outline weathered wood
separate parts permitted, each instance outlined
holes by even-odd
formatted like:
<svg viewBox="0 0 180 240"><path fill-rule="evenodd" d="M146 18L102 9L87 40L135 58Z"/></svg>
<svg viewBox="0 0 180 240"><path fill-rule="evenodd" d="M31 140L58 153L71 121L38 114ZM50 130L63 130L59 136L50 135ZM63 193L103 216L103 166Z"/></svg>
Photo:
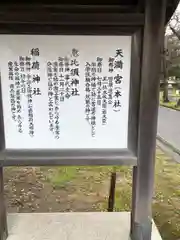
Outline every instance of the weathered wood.
<svg viewBox="0 0 180 240"><path fill-rule="evenodd" d="M88 25L88 27L85 25L72 25L74 26L68 25L64 25L42 24L30 24L20 23L14 24L16 23L9 24L3 23L5 24L0 24L0 34L34 34L61 35L111 35L129 35L133 33L137 30L136 26L129 27L131 26L125 27L127 26L111 26L113 25L105 26L100 26Z"/></svg>
<svg viewBox="0 0 180 240"><path fill-rule="evenodd" d="M39 149L35 150L35 149L30 150L26 149L27 150L7 150L0 153L0 164L3 166L38 166L43 165L50 166L55 165L59 166L76 165L137 165L137 158L132 152L125 149L120 150L116 149L111 150L107 149L106 150L100 149L102 150L92 149L82 149L78 150L70 149L66 150L62 150L44 149L46 150Z"/></svg>
<svg viewBox="0 0 180 240"><path fill-rule="evenodd" d="M4 0L0 2L0 12L3 12L10 16L14 11L18 16L22 12L39 12L39 14L43 14L43 11L52 10L58 12L58 11L67 12L82 12L103 13L107 12L116 13L135 13L144 11L144 4L146 0L120 0L122 1L115 0L107 2L101 1L103 0L97 1L82 1L84 0L69 1L61 0L60 2L56 1L37 1L33 0L29 2L30 1L26 1L20 0L15 2L12 0L8 0L6 1ZM167 0L166 22L168 22L170 18L175 10L180 0Z"/></svg>
<svg viewBox="0 0 180 240"><path fill-rule="evenodd" d="M18 3L14 4L14 0L12 3L0 4L0 12L9 11L16 11L18 15L19 11L45 11L66 12L73 13L77 12L79 13L81 12L86 13L84 12L89 12L93 13L98 12L106 13L108 12L113 13L111 12L118 13L127 13L136 12L136 8L135 5L129 4L124 5L116 4L93 4L92 0L90 4L82 4L82 5L77 3L77 1L72 4L63 4L62 1L57 4L53 4L52 2L47 4L39 3L37 1L33 4L29 4L22 2L24 3Z"/></svg>
<svg viewBox="0 0 180 240"><path fill-rule="evenodd" d="M142 64L141 81L140 106L139 121L138 150L138 163L137 167L134 167L134 179L135 183L133 186L133 208L131 232L133 240L151 240L152 211L151 207L152 201L154 176L155 154L156 140L158 107L159 101L159 84L160 62L161 53L160 52L162 43L165 20L166 0L147 0L145 7L145 22L143 44Z"/></svg>
<svg viewBox="0 0 180 240"><path fill-rule="evenodd" d="M125 14L117 13L66 13L51 11L50 9L46 10L40 9L40 11L35 10L30 12L27 8L26 11L19 11L18 15L17 12L13 11L0 11L0 23L6 23L10 24L14 23L37 24L41 24L64 25L106 25L106 26L110 25L117 26L115 25L124 26L142 26L144 23L144 15L140 13Z"/></svg>
<svg viewBox="0 0 180 240"><path fill-rule="evenodd" d="M8 235L7 224L6 209L4 199L4 190L3 173L3 167L1 163L0 164L0 240L4 240L6 239ZM4 129L3 113L2 100L2 93L1 89L2 87L0 83L0 152L2 152L4 150L5 146Z"/></svg>
<svg viewBox="0 0 180 240"><path fill-rule="evenodd" d="M134 154L137 156L137 148L138 128L138 124L139 116L138 118L139 110L139 104L140 84L140 79L141 59L141 38L142 32L143 31L139 30L132 35L131 54L131 72L130 91L130 95L129 114L128 135L128 147L132 152Z"/></svg>
<svg viewBox="0 0 180 240"><path fill-rule="evenodd" d="M4 192L3 175L3 169L4 168L0 167L0 240L5 240L7 237L8 236L7 225L6 210L4 200Z"/></svg>
<svg viewBox="0 0 180 240"><path fill-rule="evenodd" d="M115 195L116 179L116 172L115 170L111 173L110 188L109 194L108 205L108 212L113 212L115 199Z"/></svg>

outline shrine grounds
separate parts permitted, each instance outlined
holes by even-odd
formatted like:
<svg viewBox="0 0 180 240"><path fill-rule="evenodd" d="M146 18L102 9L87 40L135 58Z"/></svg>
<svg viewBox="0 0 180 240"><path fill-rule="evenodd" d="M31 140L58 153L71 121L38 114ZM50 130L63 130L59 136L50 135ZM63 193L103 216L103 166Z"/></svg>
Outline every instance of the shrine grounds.
<svg viewBox="0 0 180 240"><path fill-rule="evenodd" d="M129 211L131 207L131 195L132 173L132 168L127 166L113 167L89 167L33 167L14 167L4 168L5 194L8 212L55 212L82 211L86 212L91 211L106 211L107 207L109 187L111 171L116 170L117 172L117 179L116 196L115 211ZM163 240L178 240L180 237L180 165L174 162L159 149L157 149L156 160L155 193L153 201L153 216L162 236Z"/></svg>

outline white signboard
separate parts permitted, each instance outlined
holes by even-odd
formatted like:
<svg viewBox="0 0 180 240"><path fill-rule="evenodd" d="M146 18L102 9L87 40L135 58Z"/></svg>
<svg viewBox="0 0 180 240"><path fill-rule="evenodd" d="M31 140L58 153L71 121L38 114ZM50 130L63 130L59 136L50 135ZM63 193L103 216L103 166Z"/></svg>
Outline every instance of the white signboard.
<svg viewBox="0 0 180 240"><path fill-rule="evenodd" d="M116 149L127 148L130 74L131 44L131 36L74 36L10 35L0 35L0 65L2 94L6 149L80 149L91 148Z"/></svg>

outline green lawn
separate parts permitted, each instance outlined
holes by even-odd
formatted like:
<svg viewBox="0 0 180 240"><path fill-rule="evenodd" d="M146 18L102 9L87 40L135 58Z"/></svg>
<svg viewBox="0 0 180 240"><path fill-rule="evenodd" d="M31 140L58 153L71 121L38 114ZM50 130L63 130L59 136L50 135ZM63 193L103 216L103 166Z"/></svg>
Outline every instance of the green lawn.
<svg viewBox="0 0 180 240"><path fill-rule="evenodd" d="M153 207L153 212L154 218L164 240L179 240L180 234L180 165L174 162L169 159L160 151L157 155L156 167L155 186L156 189L154 198Z"/></svg>
<svg viewBox="0 0 180 240"><path fill-rule="evenodd" d="M170 160L161 150L157 150L156 165L155 188L155 192L153 202L153 216L156 223L164 240L179 240L180 236L180 165ZM76 190L81 194L81 189L89 196L99 190L99 195L101 195L104 189L106 189L104 197L95 206L96 210L101 211L106 211L107 207L108 192L108 188L106 188L109 183L109 178L113 167L68 167L66 168L59 168L59 171L54 176L54 174L50 177L50 181L58 187L61 187L69 182L70 183L76 182L80 189ZM125 166L116 167L117 175L116 202L115 200L115 211L129 211L131 208L131 195L132 173L132 168Z"/></svg>
<svg viewBox="0 0 180 240"><path fill-rule="evenodd" d="M172 97L180 98L180 95L179 95L175 93L171 94L168 95Z"/></svg>
<svg viewBox="0 0 180 240"><path fill-rule="evenodd" d="M110 180L111 172L116 168L117 174L117 182L115 202L115 211L130 211L131 205L132 168L127 166L113 167L108 167L100 166L96 167L90 166L89 167L83 166L81 167L76 166L72 167L38 167L34 168L28 167L17 167L5 168L4 180L5 188L5 194L7 206L9 212L43 212L92 211L107 211L107 206ZM158 149L156 157L155 186L155 191L153 199L153 217L157 225L164 240L180 240L180 164L175 163L165 155L162 151Z"/></svg>
<svg viewBox="0 0 180 240"><path fill-rule="evenodd" d="M170 108L176 110L180 110L180 107L176 107L176 102L171 102L165 103L162 101L160 101L160 106L162 106Z"/></svg>

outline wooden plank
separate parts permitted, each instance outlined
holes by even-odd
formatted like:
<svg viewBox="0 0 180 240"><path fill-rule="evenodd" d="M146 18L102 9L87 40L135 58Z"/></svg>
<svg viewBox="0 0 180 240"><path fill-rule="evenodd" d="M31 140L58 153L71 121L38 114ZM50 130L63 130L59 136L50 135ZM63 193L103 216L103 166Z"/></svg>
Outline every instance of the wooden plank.
<svg viewBox="0 0 180 240"><path fill-rule="evenodd" d="M6 210L4 200L4 192L3 175L3 169L4 168L0 167L0 240L5 240L7 238L8 234L7 227L7 223Z"/></svg>
<svg viewBox="0 0 180 240"><path fill-rule="evenodd" d="M116 25L123 26L142 26L144 23L144 15L142 14L134 14L100 13L65 13L50 11L49 9L45 11L40 10L40 11L34 10L36 11L30 11L26 9L26 11L19 11L19 14L15 11L8 11L10 10L0 12L0 23L15 23L38 24L42 24L65 25L109 25L118 26Z"/></svg>
<svg viewBox="0 0 180 240"><path fill-rule="evenodd" d="M132 240L151 240L152 216L152 210L151 208L153 192L154 173L155 157L156 136L157 128L157 119L159 100L159 84L160 62L160 52L163 38L166 7L166 0L147 0L145 8L145 21L143 45L141 80L140 106L139 121L138 150L138 162L137 167L134 167L134 178L135 184L133 184L133 208L131 232L132 232Z"/></svg>
<svg viewBox="0 0 180 240"><path fill-rule="evenodd" d="M140 80L141 60L141 48L142 32L143 31L139 30L134 33L132 37L131 52L131 71L130 92L130 96L129 113L128 134L128 149L130 149L133 153L133 154L137 156L137 149L138 129L138 125L139 115L138 117L139 111L139 104L140 84Z"/></svg>
<svg viewBox="0 0 180 240"><path fill-rule="evenodd" d="M0 166L37 166L44 165L48 166L59 165L63 166L72 165L134 165L134 167L137 163L137 157L133 155L130 151L126 150L112 150L108 149L104 150L89 149L73 150L72 149L66 150L55 150L49 149L43 150L28 149L24 150L8 150L1 152L0 157Z"/></svg>
<svg viewBox="0 0 180 240"><path fill-rule="evenodd" d="M36 2L35 4L29 4L19 3L13 4L15 3L7 4L0 4L0 12L3 12L8 10L11 11L15 10L13 11L19 12L23 10L24 11L30 11L49 10L57 12L57 11L66 12L93 12L93 13L101 11L102 12L114 12L118 13L129 12L136 12L135 9L136 9L134 5L129 5L107 4L99 5L101 4L96 4L91 3L91 5L85 4L81 5L73 3L73 4L47 4L41 4Z"/></svg>
<svg viewBox="0 0 180 240"><path fill-rule="evenodd" d="M130 35L137 30L137 26L127 26L129 27L123 26L111 26L113 25L106 26L104 25L100 26L88 25L88 28L86 25L80 26L82 25L63 25L41 24L33 24L13 23L9 24L5 23L4 24L0 24L0 34L34 34L61 35Z"/></svg>

